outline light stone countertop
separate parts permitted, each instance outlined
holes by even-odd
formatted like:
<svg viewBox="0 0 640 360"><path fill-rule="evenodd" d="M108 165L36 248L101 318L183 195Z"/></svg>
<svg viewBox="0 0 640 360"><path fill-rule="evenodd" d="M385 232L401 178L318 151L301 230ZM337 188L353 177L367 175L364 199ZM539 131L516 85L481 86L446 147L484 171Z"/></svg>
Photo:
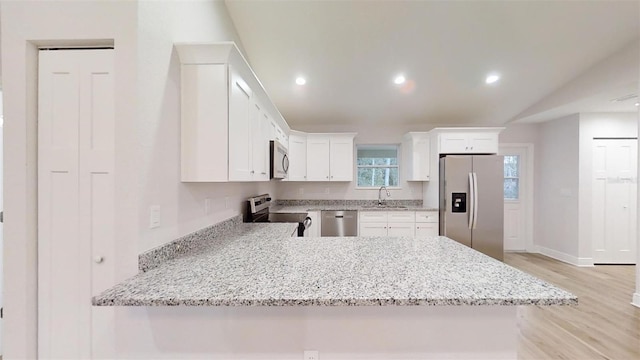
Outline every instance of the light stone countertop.
<svg viewBox="0 0 640 360"><path fill-rule="evenodd" d="M284 205L272 205L270 208L270 212L275 213L298 213L312 211L324 211L322 210L331 211L346 210L369 211L438 211L438 208L427 208L414 206L398 207L391 206L387 207L368 206L358 205L350 205L296 205L292 206Z"/></svg>
<svg viewBox="0 0 640 360"><path fill-rule="evenodd" d="M445 237L363 237L299 238L290 236L296 224L241 224L217 241L137 275L95 297L92 304L99 306L165 306L180 305L203 306L372 306L393 305L398 306L421 305L577 305L577 298L568 292L471 249Z"/></svg>

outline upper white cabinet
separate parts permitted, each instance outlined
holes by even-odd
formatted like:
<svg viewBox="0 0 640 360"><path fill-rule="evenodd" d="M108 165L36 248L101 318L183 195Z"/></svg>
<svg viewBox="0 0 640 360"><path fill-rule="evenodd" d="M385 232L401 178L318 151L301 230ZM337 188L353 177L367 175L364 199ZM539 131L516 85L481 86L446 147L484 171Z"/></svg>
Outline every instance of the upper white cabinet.
<svg viewBox="0 0 640 360"><path fill-rule="evenodd" d="M330 161L330 181L353 181L354 165L354 160L353 151L355 134L341 134L339 135L330 135L330 153L329 157Z"/></svg>
<svg viewBox="0 0 640 360"><path fill-rule="evenodd" d="M307 134L307 181L353 181L354 166L353 151L355 133L344 133L342 134Z"/></svg>
<svg viewBox="0 0 640 360"><path fill-rule="evenodd" d="M498 150L498 140L499 132L504 128L438 128L436 132L438 140L438 148L440 154L497 154Z"/></svg>
<svg viewBox="0 0 640 360"><path fill-rule="evenodd" d="M402 148L403 156L403 161L405 172L405 177L407 181L430 181L430 152L430 137L428 132L409 132L403 136Z"/></svg>
<svg viewBox="0 0 640 360"><path fill-rule="evenodd" d="M229 145L229 168L228 181L252 181L253 169L252 133L251 128L253 124L251 117L255 115L257 104L252 104L252 92L248 85L236 71L229 65L229 71L230 77L228 131Z"/></svg>
<svg viewBox="0 0 640 360"><path fill-rule="evenodd" d="M181 181L188 182L265 181L269 181L268 166L269 161L268 140L277 139L288 147L287 135L289 128L284 119L270 100L259 81L233 42L207 44L174 44L181 62Z"/></svg>
<svg viewBox="0 0 640 360"><path fill-rule="evenodd" d="M290 163L288 175L288 181L307 181L307 137L305 133L296 132L292 131L289 137L289 157Z"/></svg>

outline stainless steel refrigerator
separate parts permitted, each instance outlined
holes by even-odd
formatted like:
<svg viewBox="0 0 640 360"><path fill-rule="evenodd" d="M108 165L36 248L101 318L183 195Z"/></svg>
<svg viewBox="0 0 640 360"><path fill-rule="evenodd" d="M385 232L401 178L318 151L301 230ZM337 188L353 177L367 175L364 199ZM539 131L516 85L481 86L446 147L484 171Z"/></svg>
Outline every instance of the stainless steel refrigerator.
<svg viewBox="0 0 640 360"><path fill-rule="evenodd" d="M503 156L493 155L449 155L440 158L440 188L440 235L448 237L496 259L503 261L503 234L504 200L503 184L504 174L504 163Z"/></svg>

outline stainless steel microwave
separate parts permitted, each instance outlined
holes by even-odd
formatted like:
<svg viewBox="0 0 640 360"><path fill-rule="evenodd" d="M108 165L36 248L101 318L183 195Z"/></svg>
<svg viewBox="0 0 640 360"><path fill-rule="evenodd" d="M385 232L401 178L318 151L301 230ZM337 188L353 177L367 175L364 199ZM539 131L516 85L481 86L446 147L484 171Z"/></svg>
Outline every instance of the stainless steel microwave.
<svg viewBox="0 0 640 360"><path fill-rule="evenodd" d="M285 146L279 142L275 140L270 140L270 179L286 179L289 167L289 161L288 154L287 150Z"/></svg>

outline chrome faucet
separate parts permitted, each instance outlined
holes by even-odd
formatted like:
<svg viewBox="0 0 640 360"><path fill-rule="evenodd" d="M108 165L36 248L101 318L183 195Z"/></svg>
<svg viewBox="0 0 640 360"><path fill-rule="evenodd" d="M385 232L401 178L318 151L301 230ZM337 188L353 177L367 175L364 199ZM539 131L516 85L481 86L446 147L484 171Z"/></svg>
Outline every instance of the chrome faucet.
<svg viewBox="0 0 640 360"><path fill-rule="evenodd" d="M383 201L382 196L382 190L384 189L386 193L386 196L389 197L391 196L386 186L381 186L379 190L378 203L379 206L383 206L386 200L385 198Z"/></svg>

